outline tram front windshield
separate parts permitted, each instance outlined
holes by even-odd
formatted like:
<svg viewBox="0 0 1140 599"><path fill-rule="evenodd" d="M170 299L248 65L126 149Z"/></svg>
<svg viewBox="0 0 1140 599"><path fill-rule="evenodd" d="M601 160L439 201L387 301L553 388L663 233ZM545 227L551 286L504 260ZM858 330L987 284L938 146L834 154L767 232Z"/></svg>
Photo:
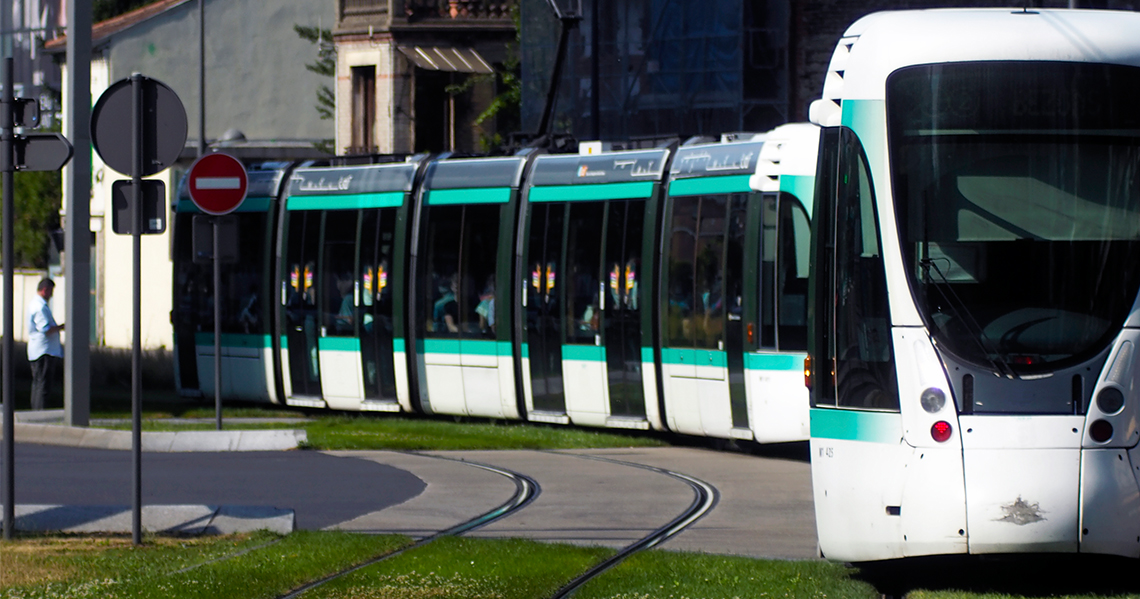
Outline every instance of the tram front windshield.
<svg viewBox="0 0 1140 599"><path fill-rule="evenodd" d="M1140 112L1134 102L1140 95L1140 68L1088 63L1036 62L982 62L915 66L899 70L888 79L886 93L893 193L908 279L922 317L940 348L965 361L1004 376L1038 375L1083 362L1103 351L1116 335L1132 307L1140 281Z"/></svg>

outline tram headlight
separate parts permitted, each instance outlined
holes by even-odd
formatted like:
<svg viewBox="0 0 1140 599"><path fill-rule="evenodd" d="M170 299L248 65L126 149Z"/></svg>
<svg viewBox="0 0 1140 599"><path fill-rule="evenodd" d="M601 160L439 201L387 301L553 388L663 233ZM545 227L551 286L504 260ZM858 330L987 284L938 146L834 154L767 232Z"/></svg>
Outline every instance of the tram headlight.
<svg viewBox="0 0 1140 599"><path fill-rule="evenodd" d="M945 393L940 389L931 387L924 390L920 396L920 403L923 409L929 413L933 414L939 412L945 406L946 400Z"/></svg>
<svg viewBox="0 0 1140 599"><path fill-rule="evenodd" d="M1102 419L1098 419L1091 424L1089 430L1089 434L1093 441L1100 443L1104 443L1110 440L1113 436L1114 430L1111 424L1107 421Z"/></svg>
<svg viewBox="0 0 1140 599"><path fill-rule="evenodd" d="M1098 409L1103 413L1107 415L1113 415L1119 412L1124 406L1124 397L1122 392L1116 387L1105 387L1097 395L1096 402Z"/></svg>
<svg viewBox="0 0 1140 599"><path fill-rule="evenodd" d="M947 421L938 421L931 426L931 436L935 441L940 443L948 441L951 437L953 432L952 426Z"/></svg>

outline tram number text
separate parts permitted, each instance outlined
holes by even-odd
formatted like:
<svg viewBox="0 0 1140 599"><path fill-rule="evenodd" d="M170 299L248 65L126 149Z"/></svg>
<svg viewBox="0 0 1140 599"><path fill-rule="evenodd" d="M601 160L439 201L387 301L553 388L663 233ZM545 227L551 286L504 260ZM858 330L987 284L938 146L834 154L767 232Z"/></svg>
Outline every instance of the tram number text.
<svg viewBox="0 0 1140 599"><path fill-rule="evenodd" d="M819 453L819 457L823 457L830 458L834 457L834 452L832 447L820 447L818 449Z"/></svg>

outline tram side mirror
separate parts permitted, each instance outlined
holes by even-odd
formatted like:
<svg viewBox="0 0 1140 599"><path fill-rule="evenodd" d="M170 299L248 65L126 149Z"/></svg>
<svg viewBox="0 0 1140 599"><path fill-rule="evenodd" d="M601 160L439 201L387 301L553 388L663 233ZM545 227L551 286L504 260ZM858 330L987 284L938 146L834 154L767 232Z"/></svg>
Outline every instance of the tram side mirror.
<svg viewBox="0 0 1140 599"><path fill-rule="evenodd" d="M219 260L223 263L236 263L238 259L238 225L236 217L231 215L223 216L195 215L192 220L192 242L193 262L197 264L212 264L214 251L213 246L214 222L218 222L219 240Z"/></svg>

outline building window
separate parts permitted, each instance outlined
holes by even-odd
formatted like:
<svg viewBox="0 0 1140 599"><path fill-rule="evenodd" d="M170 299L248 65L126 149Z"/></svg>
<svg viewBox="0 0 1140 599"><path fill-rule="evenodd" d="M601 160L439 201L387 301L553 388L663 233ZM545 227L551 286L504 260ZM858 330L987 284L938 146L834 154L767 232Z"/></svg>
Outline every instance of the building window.
<svg viewBox="0 0 1140 599"><path fill-rule="evenodd" d="M351 67L352 89L352 124L351 145L348 150L348 154L360 154L371 153L375 151L374 132L376 117L376 66L371 65Z"/></svg>

